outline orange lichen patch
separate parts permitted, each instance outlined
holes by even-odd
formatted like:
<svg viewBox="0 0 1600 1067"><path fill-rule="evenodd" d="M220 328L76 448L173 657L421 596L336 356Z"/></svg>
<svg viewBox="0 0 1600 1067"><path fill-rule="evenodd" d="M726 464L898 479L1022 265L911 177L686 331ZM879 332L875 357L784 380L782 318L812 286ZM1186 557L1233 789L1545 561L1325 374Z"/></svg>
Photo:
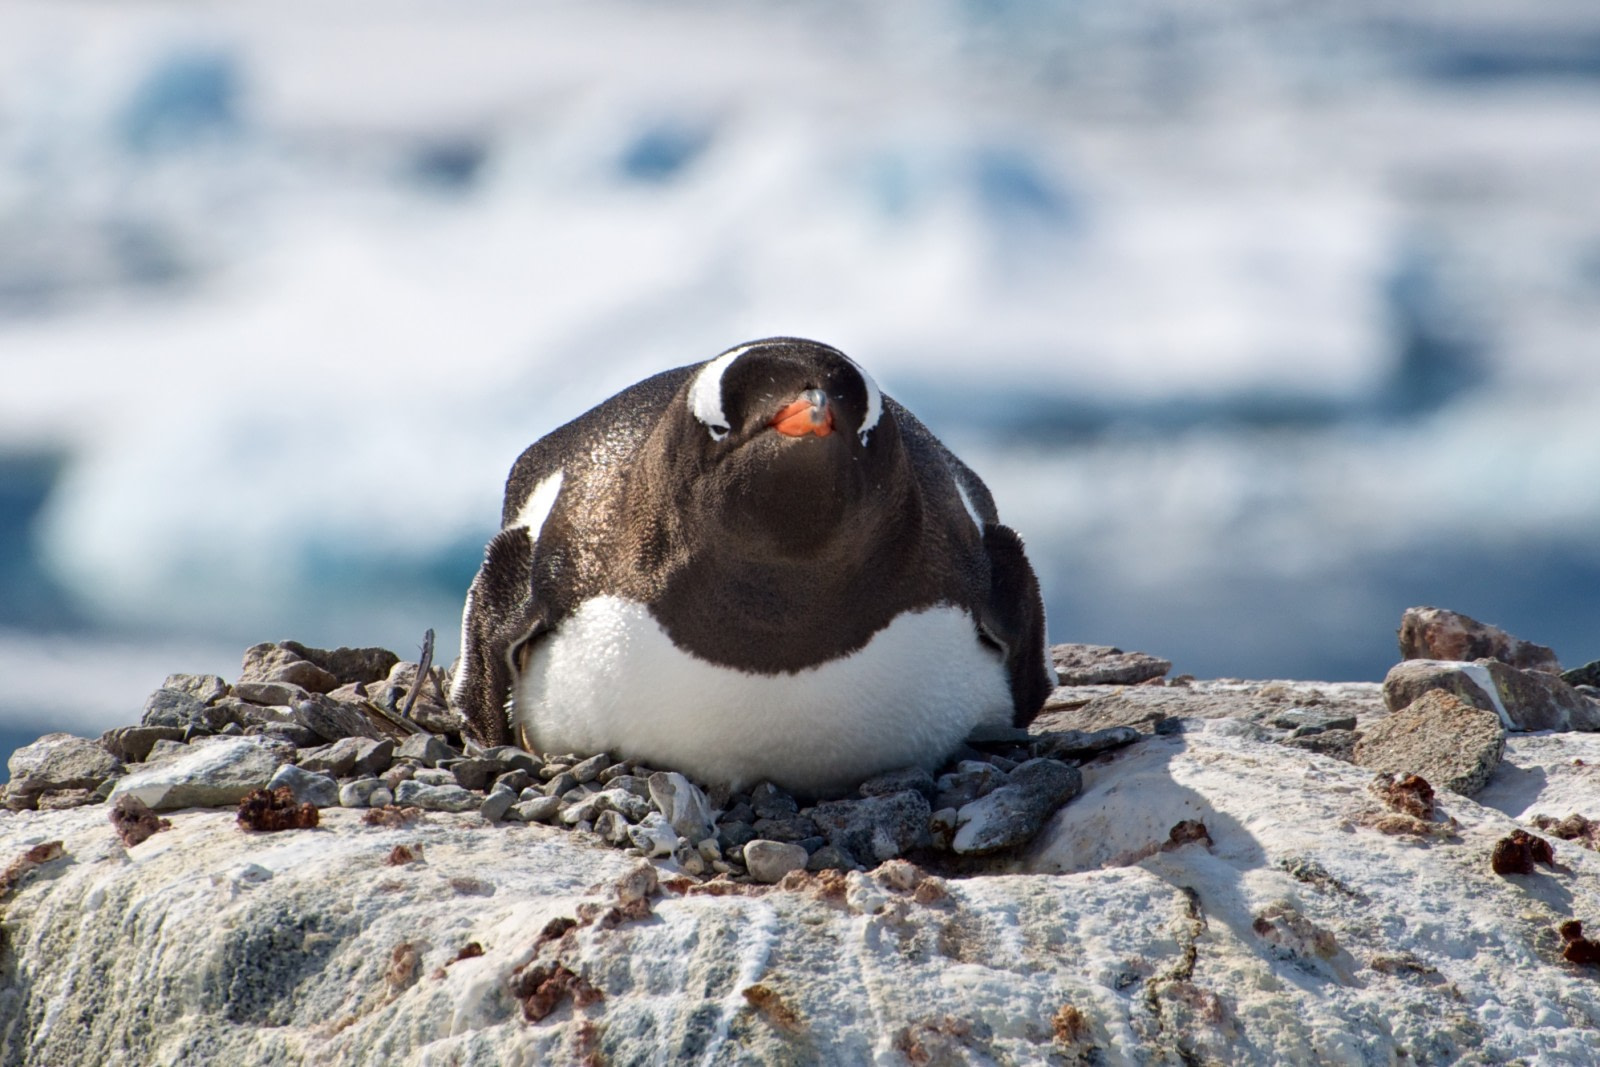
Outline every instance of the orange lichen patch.
<svg viewBox="0 0 1600 1067"><path fill-rule="evenodd" d="M1051 1020L1054 1037L1057 1042L1069 1045L1077 1042L1086 1037L1089 1031L1089 1025L1081 1010L1070 1004L1063 1004Z"/></svg>
<svg viewBox="0 0 1600 1067"><path fill-rule="evenodd" d="M1555 861L1552 846L1546 840L1518 829L1496 843L1491 858L1491 866L1495 873L1503 876L1511 874L1533 874L1535 862L1554 867Z"/></svg>
<svg viewBox="0 0 1600 1067"><path fill-rule="evenodd" d="M834 430L834 420L831 406L824 404L820 406L814 405L810 399L803 397L788 404L775 415L770 424L772 428L785 435L797 437L812 434L821 437L829 436Z"/></svg>
<svg viewBox="0 0 1600 1067"><path fill-rule="evenodd" d="M1570 920L1561 924L1557 930L1564 943L1562 955L1565 960L1575 963L1593 966L1600 965L1600 942L1593 941L1583 936L1582 929L1583 923L1578 920Z"/></svg>
<svg viewBox="0 0 1600 1067"><path fill-rule="evenodd" d="M9 895L29 872L41 865L61 857L64 853L64 846L62 841L50 841L33 846L7 866L4 872L0 872L0 899Z"/></svg>
<svg viewBox="0 0 1600 1067"><path fill-rule="evenodd" d="M1370 812L1356 817L1357 825L1368 827L1390 836L1411 836L1427 838L1449 838L1455 836L1460 824L1453 817L1443 822L1431 822L1407 814L1395 812L1387 813Z"/></svg>
<svg viewBox="0 0 1600 1067"><path fill-rule="evenodd" d="M169 819L160 818L140 799L130 794L122 794L111 807L108 817L124 846L131 848L141 843L158 832L170 829L172 824Z"/></svg>
<svg viewBox="0 0 1600 1067"><path fill-rule="evenodd" d="M289 787L281 786L274 790L256 789L239 801L237 820L241 828L251 831L265 832L317 828L320 820L317 808L310 803L297 804Z"/></svg>
<svg viewBox="0 0 1600 1067"><path fill-rule="evenodd" d="M803 1023L798 1013L784 1001L778 993L766 985L757 984L743 990L742 995L753 1008L777 1028L790 1033L797 1032L803 1028Z"/></svg>

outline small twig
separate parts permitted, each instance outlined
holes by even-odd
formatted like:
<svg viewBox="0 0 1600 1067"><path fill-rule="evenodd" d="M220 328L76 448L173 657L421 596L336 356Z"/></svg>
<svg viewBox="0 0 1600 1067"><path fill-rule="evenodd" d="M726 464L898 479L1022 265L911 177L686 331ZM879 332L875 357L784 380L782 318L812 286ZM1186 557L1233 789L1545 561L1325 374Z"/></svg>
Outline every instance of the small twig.
<svg viewBox="0 0 1600 1067"><path fill-rule="evenodd" d="M415 678L404 706L401 710L402 717L410 720L411 712L422 686L429 675L433 653L435 634L433 629L429 628L426 632Z"/></svg>

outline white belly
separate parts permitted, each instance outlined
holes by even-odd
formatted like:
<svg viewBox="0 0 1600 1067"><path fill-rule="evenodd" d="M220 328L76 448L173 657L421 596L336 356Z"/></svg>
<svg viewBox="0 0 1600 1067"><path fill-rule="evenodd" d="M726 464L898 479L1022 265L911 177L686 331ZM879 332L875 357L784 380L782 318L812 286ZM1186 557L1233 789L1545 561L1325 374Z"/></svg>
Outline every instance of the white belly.
<svg viewBox="0 0 1600 1067"><path fill-rule="evenodd" d="M538 644L514 693L514 722L529 743L544 752L610 753L742 789L763 779L814 796L843 793L874 773L914 764L931 769L979 723L1009 723L1013 704L1001 655L979 644L971 616L948 605L900 616L852 655L793 673L760 675L712 664L677 648L644 605L611 596L589 601Z"/></svg>

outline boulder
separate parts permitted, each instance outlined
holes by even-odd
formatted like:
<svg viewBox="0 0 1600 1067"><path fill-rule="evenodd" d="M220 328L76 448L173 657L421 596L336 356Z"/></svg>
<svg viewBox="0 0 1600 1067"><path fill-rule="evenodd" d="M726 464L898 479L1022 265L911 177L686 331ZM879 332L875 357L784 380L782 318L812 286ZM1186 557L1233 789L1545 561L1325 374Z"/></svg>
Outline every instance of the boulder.
<svg viewBox="0 0 1600 1067"><path fill-rule="evenodd" d="M136 797L152 810L159 811L190 807L228 806L235 804L247 794L264 786L284 759L293 753L293 748L260 737L204 739L204 743L188 746L190 750L154 766L135 771L118 780L109 797L114 802L123 795Z"/></svg>
<svg viewBox="0 0 1600 1067"><path fill-rule="evenodd" d="M1432 690L1446 692L1467 704L1497 714L1507 729L1528 731L1549 730L1600 730L1600 705L1552 673L1514 668L1495 659L1482 659L1474 663L1430 660L1407 660L1394 666L1382 685L1385 703L1393 712L1402 709Z"/></svg>
<svg viewBox="0 0 1600 1067"><path fill-rule="evenodd" d="M125 765L96 741L65 733L50 733L13 752L8 761L11 793L38 794L48 790L77 789L95 789L108 780L124 773Z"/></svg>
<svg viewBox="0 0 1600 1067"><path fill-rule="evenodd" d="M1139 652L1128 653L1116 647L1082 644L1056 644L1049 649L1061 686L1112 685L1136 685L1163 677L1173 668L1170 661Z"/></svg>
<svg viewBox="0 0 1600 1067"><path fill-rule="evenodd" d="M1412 607L1403 614L1398 636L1402 659L1477 661L1488 657L1515 668L1559 675L1562 669L1552 649L1514 637L1501 629L1456 612L1432 607Z"/></svg>
<svg viewBox="0 0 1600 1067"><path fill-rule="evenodd" d="M1368 727L1354 749L1356 764L1382 773L1419 775L1435 786L1469 797L1483 788L1500 762L1506 735L1499 716L1472 706L1445 690L1431 690L1406 707Z"/></svg>

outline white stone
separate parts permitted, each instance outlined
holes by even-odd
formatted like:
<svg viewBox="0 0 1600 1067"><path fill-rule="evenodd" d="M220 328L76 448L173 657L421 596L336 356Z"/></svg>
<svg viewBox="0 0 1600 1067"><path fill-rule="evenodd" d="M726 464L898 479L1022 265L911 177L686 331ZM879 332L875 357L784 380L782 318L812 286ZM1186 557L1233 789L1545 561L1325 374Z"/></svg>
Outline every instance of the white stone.
<svg viewBox="0 0 1600 1067"><path fill-rule="evenodd" d="M846 908L814 889L652 896L649 920L587 926L562 943L560 961L595 984L604 999L528 1024L505 990L551 919L602 913L635 890L637 859L548 826L490 825L473 816L434 815L396 830L363 826L361 810L324 809L320 830L240 834L231 810L189 811L135 850L108 849L104 808L0 814L0 864L43 841L61 840L66 856L23 878L6 903L7 987L0 991L0 1062L27 1063L562 1063L578 1061L583 1034L596 1035L606 1062L902 1063L909 1041L935 1048L945 1019L967 1036L941 1053L953 1062L1046 1063L1052 1055L1121 1064L1197 1061L1231 1063L1592 1062L1600 986L1593 971L1560 962L1555 926L1573 916L1600 930L1600 855L1555 839L1558 868L1502 879L1488 868L1493 843L1520 824L1501 810L1452 795L1439 800L1457 835L1423 840L1379 832L1368 771L1285 746L1200 731L1150 739L1084 767L1085 787L1023 856L995 864L994 874L948 879L931 902L857 874L846 876ZM1599 815L1573 758L1600 764L1593 734L1516 738L1482 799L1514 813ZM756 983L773 990L802 1023L798 1032L774 1024L742 995ZM1051 1020L1070 1004L1088 1027L1071 1056L1053 1042ZM1162 851L1173 823L1200 819L1212 839ZM416 946L415 979L392 985L385 979L400 944ZM396 869L382 862L396 844L422 845L428 864ZM473 940L484 955L450 963Z"/></svg>
<svg viewBox="0 0 1600 1067"><path fill-rule="evenodd" d="M255 789L265 786L280 763L281 749L256 738L219 738L189 747L192 751L120 778L107 799L113 804L123 794L137 797L153 810L161 811L187 807L231 806Z"/></svg>

